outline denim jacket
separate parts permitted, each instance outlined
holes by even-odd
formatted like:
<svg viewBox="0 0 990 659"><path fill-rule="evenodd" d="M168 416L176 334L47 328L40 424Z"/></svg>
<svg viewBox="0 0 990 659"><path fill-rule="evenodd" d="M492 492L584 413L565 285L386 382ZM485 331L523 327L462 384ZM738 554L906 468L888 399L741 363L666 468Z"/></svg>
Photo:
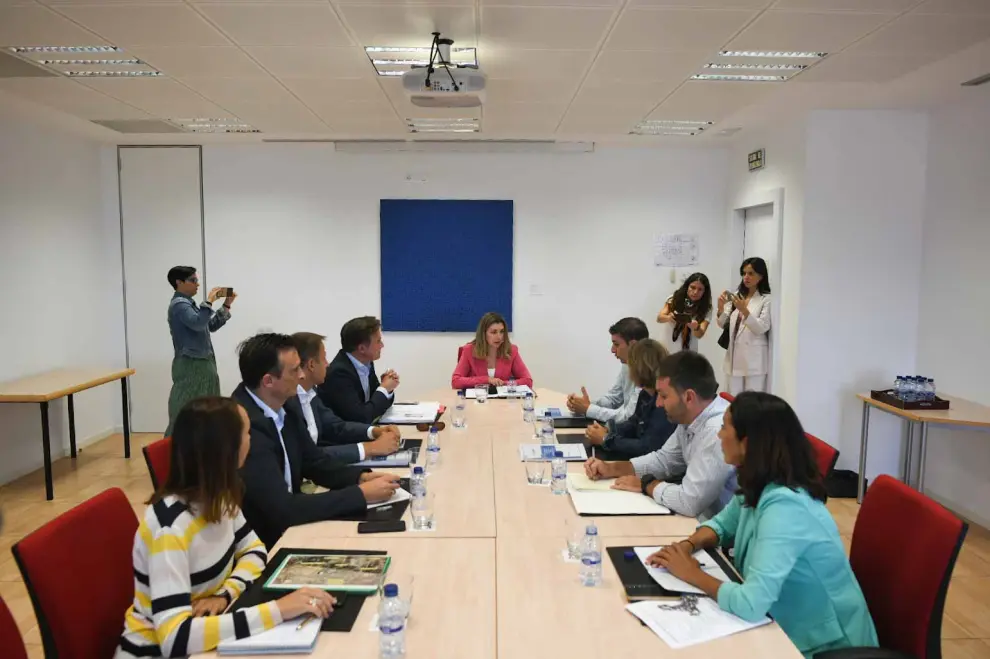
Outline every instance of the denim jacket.
<svg viewBox="0 0 990 659"><path fill-rule="evenodd" d="M190 297L176 292L170 302L168 313L168 322L175 355L201 359L206 359L214 354L210 333L214 332L224 325L230 317L230 312L222 307L215 311L207 304L199 305Z"/></svg>

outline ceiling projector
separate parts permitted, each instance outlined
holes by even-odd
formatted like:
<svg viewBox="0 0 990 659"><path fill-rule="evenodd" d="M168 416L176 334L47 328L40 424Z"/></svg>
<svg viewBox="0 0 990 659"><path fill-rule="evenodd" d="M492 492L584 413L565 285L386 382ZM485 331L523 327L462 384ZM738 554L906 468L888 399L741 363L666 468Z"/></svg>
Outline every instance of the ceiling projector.
<svg viewBox="0 0 990 659"><path fill-rule="evenodd" d="M481 106L483 102L486 76L476 65L459 64L451 61L450 52L453 40L440 37L440 32L434 32L429 64L416 66L402 75L403 88L412 104L416 106L432 108L464 108Z"/></svg>

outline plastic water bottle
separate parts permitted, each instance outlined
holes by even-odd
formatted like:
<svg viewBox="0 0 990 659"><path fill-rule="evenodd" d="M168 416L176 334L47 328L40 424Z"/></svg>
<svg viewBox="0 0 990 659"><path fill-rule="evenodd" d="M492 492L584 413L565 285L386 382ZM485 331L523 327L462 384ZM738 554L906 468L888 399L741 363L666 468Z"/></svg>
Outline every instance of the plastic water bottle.
<svg viewBox="0 0 990 659"><path fill-rule="evenodd" d="M916 398L916 385L913 376L905 376L902 391L902 399L906 402L914 402Z"/></svg>
<svg viewBox="0 0 990 659"><path fill-rule="evenodd" d="M936 398L936 394L934 382L934 379L928 377L925 381L925 400L929 402L933 402Z"/></svg>
<svg viewBox="0 0 990 659"><path fill-rule="evenodd" d="M904 375L897 375L895 379L893 390L893 395L899 399L903 399L904 393Z"/></svg>
<svg viewBox="0 0 990 659"><path fill-rule="evenodd" d="M384 594L379 606L378 614L379 636L379 659L396 659L405 657L405 606L398 596L398 586L394 584L387 584L384 588Z"/></svg>
<svg viewBox="0 0 990 659"><path fill-rule="evenodd" d="M555 451L554 456L551 460L551 492L556 495L562 495L567 493L566 476L567 478L567 466L562 451Z"/></svg>
<svg viewBox="0 0 990 659"><path fill-rule="evenodd" d="M466 428L466 396L465 391L461 390L457 394L457 398L452 418L453 426L456 428Z"/></svg>
<svg viewBox="0 0 990 659"><path fill-rule="evenodd" d="M593 524L588 524L581 550L581 567L580 574L582 586L595 587L602 584L602 559L597 527Z"/></svg>
<svg viewBox="0 0 990 659"><path fill-rule="evenodd" d="M549 409L547 410L542 420L540 427L540 444L545 445L552 445L556 444L553 418Z"/></svg>
<svg viewBox="0 0 990 659"><path fill-rule="evenodd" d="M532 393L528 392L525 393L522 401L523 419L525 423L533 423L535 420L535 414L534 401Z"/></svg>
<svg viewBox="0 0 990 659"><path fill-rule="evenodd" d="M427 440L427 466L431 468L439 467L440 463L439 428L434 424L430 429Z"/></svg>
<svg viewBox="0 0 990 659"><path fill-rule="evenodd" d="M424 495L426 491L426 475L422 466L414 466L410 480L410 492L413 497Z"/></svg>

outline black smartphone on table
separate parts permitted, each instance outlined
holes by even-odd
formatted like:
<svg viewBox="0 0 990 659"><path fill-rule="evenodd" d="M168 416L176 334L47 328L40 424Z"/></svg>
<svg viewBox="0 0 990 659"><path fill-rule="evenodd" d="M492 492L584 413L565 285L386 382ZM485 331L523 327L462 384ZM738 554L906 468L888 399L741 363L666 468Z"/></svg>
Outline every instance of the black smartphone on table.
<svg viewBox="0 0 990 659"><path fill-rule="evenodd" d="M357 529L359 534L381 533L392 532L404 532L406 529L406 523L401 519L396 521L380 521L362 522L358 524Z"/></svg>

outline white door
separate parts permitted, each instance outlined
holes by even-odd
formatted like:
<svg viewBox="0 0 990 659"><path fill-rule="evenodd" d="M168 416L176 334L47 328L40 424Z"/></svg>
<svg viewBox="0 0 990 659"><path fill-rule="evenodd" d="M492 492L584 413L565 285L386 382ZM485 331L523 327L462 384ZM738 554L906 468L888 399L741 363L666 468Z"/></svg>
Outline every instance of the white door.
<svg viewBox="0 0 990 659"><path fill-rule="evenodd" d="M771 273L776 265L775 260L778 248L778 241L777 230L772 203L745 209L743 259L753 257L762 257L766 262ZM771 280L771 284L777 283Z"/></svg>
<svg viewBox="0 0 990 659"><path fill-rule="evenodd" d="M131 428L138 432L164 432L168 422L167 402L171 384L171 365L173 350L167 323L167 310L173 291L167 280L167 271L175 265L188 265L197 268L203 282L203 226L201 193L200 147L122 147L118 149L120 168L119 175L124 271L128 364L137 371L130 379Z"/></svg>

